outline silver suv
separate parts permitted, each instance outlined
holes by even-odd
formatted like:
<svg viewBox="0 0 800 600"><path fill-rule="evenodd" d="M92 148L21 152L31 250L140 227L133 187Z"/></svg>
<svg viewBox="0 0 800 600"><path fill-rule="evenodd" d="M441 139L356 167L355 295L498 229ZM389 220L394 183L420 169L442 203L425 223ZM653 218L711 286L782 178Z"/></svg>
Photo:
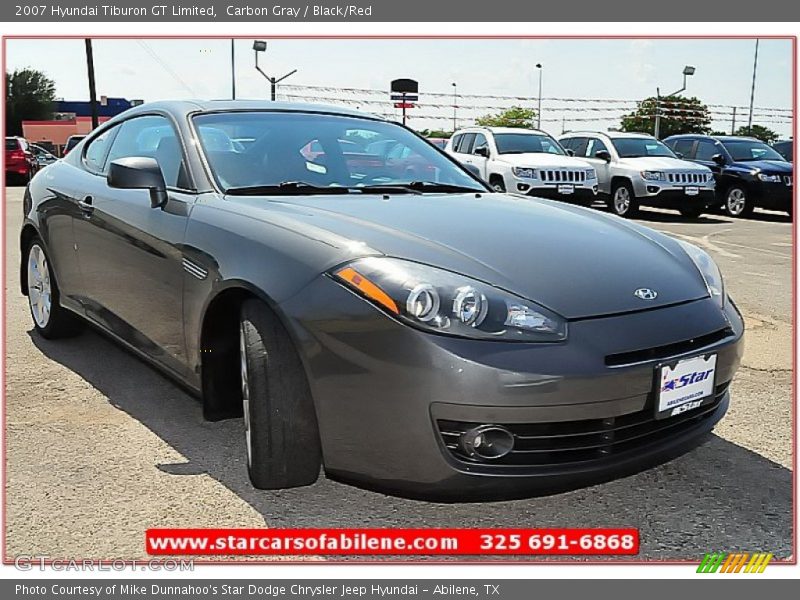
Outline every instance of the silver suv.
<svg viewBox="0 0 800 600"><path fill-rule="evenodd" d="M620 216L631 217L636 215L640 206L651 206L678 210L686 218L696 218L715 203L715 184L713 174L709 168L678 158L667 146L650 135L634 133L571 132L560 137L560 144L575 156L592 164L597 172L599 191L606 199L610 209Z"/></svg>

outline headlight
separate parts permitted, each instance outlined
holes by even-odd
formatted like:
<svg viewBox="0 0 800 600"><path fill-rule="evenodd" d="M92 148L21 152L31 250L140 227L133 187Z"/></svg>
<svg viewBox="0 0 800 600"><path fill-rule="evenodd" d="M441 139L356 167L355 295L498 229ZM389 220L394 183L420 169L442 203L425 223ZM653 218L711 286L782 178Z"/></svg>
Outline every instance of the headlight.
<svg viewBox="0 0 800 600"><path fill-rule="evenodd" d="M640 174L643 179L653 181L662 181L666 180L664 172L656 171L642 171Z"/></svg>
<svg viewBox="0 0 800 600"><path fill-rule="evenodd" d="M781 183L781 175L770 175L762 173L758 173L758 179L764 182Z"/></svg>
<svg viewBox="0 0 800 600"><path fill-rule="evenodd" d="M710 255L698 247L686 242L678 240L678 241L693 261L703 277L712 298L722 309L725 301L724 282L720 270Z"/></svg>
<svg viewBox="0 0 800 600"><path fill-rule="evenodd" d="M596 170L593 168L586 170L586 174L585 175L587 180L591 180L597 178Z"/></svg>
<svg viewBox="0 0 800 600"><path fill-rule="evenodd" d="M516 177L523 178L528 178L532 179L536 178L535 169L531 168L512 167L512 172Z"/></svg>
<svg viewBox="0 0 800 600"><path fill-rule="evenodd" d="M532 342L556 342L566 339L567 325L563 318L537 304L494 287L448 271L404 260L384 257L371 257L357 260L333 271L332 277L369 300L404 323L429 332L478 339Z"/></svg>

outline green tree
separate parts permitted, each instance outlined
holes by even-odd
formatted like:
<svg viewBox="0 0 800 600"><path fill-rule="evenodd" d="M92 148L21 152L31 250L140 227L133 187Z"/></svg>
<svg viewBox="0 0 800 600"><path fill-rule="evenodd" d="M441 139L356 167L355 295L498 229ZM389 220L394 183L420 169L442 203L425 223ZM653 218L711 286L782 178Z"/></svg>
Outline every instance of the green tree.
<svg viewBox="0 0 800 600"><path fill-rule="evenodd" d="M26 68L6 73L6 135L22 135L22 120L44 120L52 118L53 108L53 102L55 98L55 83L42 72L34 69Z"/></svg>
<svg viewBox="0 0 800 600"><path fill-rule="evenodd" d="M475 120L476 124L481 126L498 127L512 127L532 129L536 127L535 119L536 113L533 109L529 109L518 106L514 106L500 113L492 115L485 115Z"/></svg>
<svg viewBox="0 0 800 600"><path fill-rule="evenodd" d="M735 135L740 136L745 136L754 137L768 144L771 144L775 142L779 139L779 135L774 131L764 126L758 125L752 125L752 127L742 126L735 131Z"/></svg>
<svg viewBox="0 0 800 600"><path fill-rule="evenodd" d="M695 97L687 98L679 96L669 96L660 98L660 116L659 137L663 139L672 135L691 133L707 133L711 130L710 126L711 120L708 107ZM632 132L655 133L656 97L650 97L641 101L637 109L631 113L621 118L621 131Z"/></svg>
<svg viewBox="0 0 800 600"><path fill-rule="evenodd" d="M450 138L454 132L451 131L435 129L424 129L417 132L422 136L428 138Z"/></svg>

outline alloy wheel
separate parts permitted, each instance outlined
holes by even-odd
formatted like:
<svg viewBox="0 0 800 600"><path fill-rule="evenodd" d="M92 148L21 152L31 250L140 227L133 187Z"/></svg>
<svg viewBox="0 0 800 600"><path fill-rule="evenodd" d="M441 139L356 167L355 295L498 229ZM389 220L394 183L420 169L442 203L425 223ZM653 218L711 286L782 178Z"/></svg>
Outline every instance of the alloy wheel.
<svg viewBox="0 0 800 600"><path fill-rule="evenodd" d="M739 188L732 188L728 193L726 203L729 214L736 216L741 215L744 211L746 204L746 197L744 191Z"/></svg>
<svg viewBox="0 0 800 600"><path fill-rule="evenodd" d="M246 351L246 336L244 322L240 327L240 359L241 387L243 406L243 415L245 427L247 462L248 466L252 466L252 437L249 406L250 402L250 398L248 378L248 371Z"/></svg>
<svg viewBox="0 0 800 600"><path fill-rule="evenodd" d="M48 326L51 312L52 293L49 270L46 257L42 248L37 244L33 244L29 251L27 273L28 295L31 312L37 326L42 329Z"/></svg>
<svg viewBox="0 0 800 600"><path fill-rule="evenodd" d="M628 189L623 186L616 189L614 196L614 206L616 213L621 215L626 213L629 209L630 205L630 195Z"/></svg>

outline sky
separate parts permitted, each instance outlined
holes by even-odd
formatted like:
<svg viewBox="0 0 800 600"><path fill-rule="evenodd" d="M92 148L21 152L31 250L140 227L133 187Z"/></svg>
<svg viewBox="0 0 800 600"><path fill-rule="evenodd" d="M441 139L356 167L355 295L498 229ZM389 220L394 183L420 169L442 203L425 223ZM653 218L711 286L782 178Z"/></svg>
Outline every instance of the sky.
<svg viewBox="0 0 800 600"><path fill-rule="evenodd" d="M732 106L737 106L737 125L746 124L752 79L755 40L685 39L578 40L566 39L534 40L268 40L268 49L258 60L267 74L279 77L295 68L297 72L278 87L279 100L342 102L371 112L400 116L388 99L389 82L396 78L417 78L420 88L419 106L409 111L411 127L452 129L454 81L459 126L470 125L474 118L516 104L537 108L539 73L536 64L542 64L542 128L555 136L565 130L618 127L620 115L634 106L633 101L655 95L658 86L665 95L682 88L684 65L695 66L696 74L688 79L686 94L713 106L713 128L730 131ZM150 100L189 98L231 98L231 41L227 39L149 39L107 40L94 40L95 67L98 95ZM89 97L83 39L31 40L7 39L6 69L30 67L42 70L56 82L57 97L72 101ZM760 40L753 122L773 129L783 137L791 136L792 78L792 48L790 40ZM244 98L268 98L270 85L255 69L251 38L235 40L237 97ZM508 96L513 98L474 98L475 95ZM373 93L349 91L342 88L372 89Z"/></svg>

